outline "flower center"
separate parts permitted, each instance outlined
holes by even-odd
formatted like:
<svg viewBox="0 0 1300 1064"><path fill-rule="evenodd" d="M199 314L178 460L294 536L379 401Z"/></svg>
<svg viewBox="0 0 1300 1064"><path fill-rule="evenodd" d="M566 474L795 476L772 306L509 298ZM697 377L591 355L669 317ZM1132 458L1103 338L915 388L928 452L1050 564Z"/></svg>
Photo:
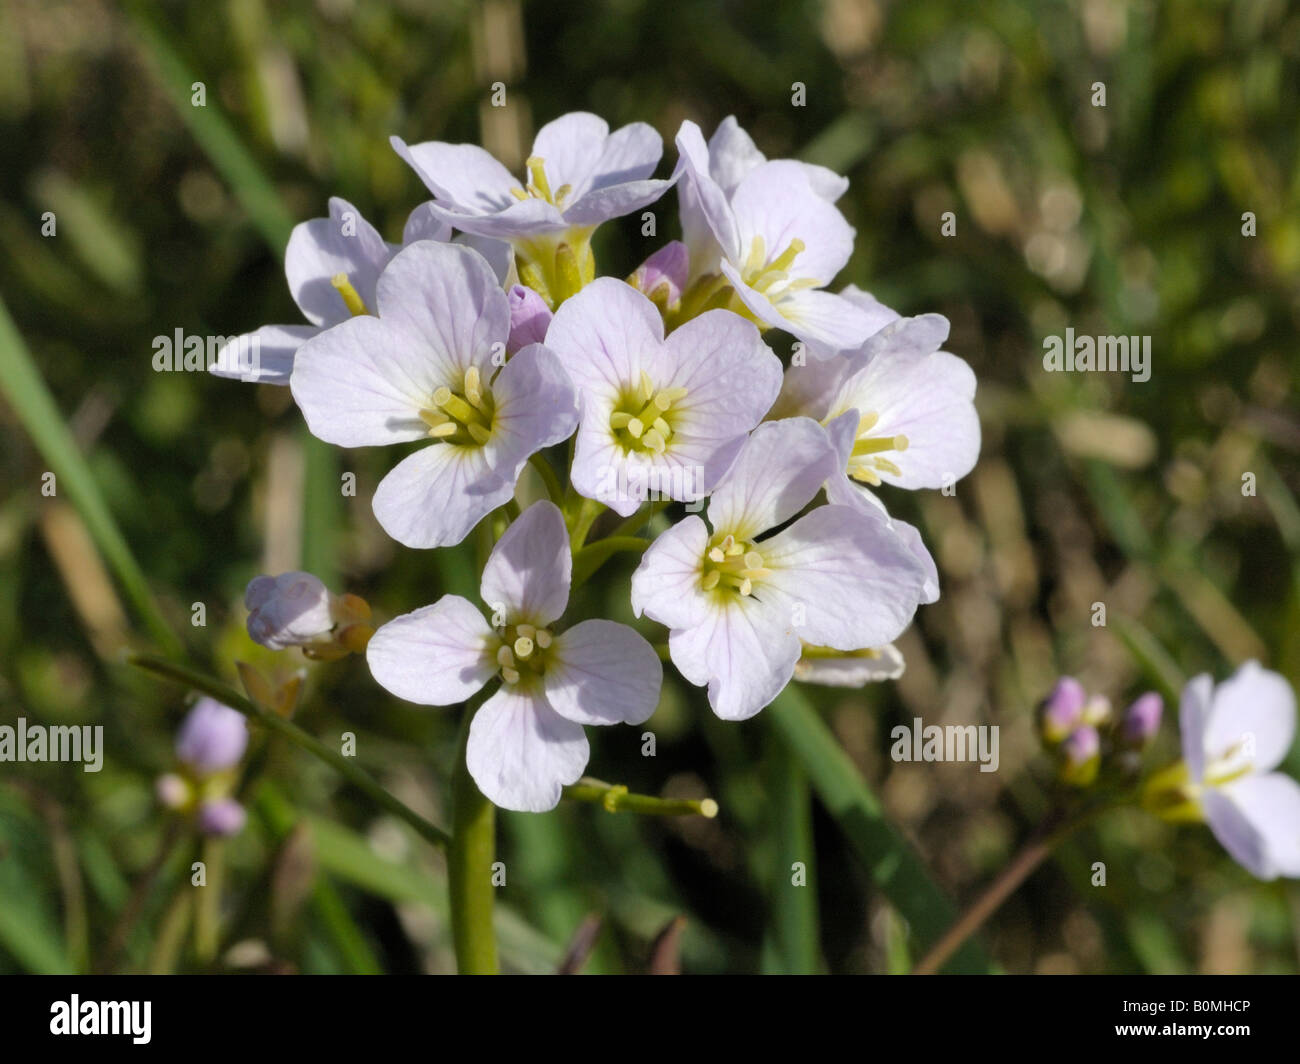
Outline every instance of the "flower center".
<svg viewBox="0 0 1300 1064"><path fill-rule="evenodd" d="M625 452L635 450L659 455L663 454L673 434L672 423L672 408L688 394L687 389L680 387L656 389L648 374L642 370L639 383L622 395L610 417L610 426L616 441L623 447Z"/></svg>
<svg viewBox="0 0 1300 1064"><path fill-rule="evenodd" d="M763 236L754 235L747 259L741 268L741 276L747 286L775 303L787 295L802 289L816 287L818 282L811 278L796 279L791 277L790 270L796 257L804 251L806 246L801 239L793 239L780 254L768 262Z"/></svg>
<svg viewBox="0 0 1300 1064"><path fill-rule="evenodd" d="M764 560L752 542L737 540L731 533L720 537L715 535L705 556L701 586L704 591L719 589L731 590L743 597L752 594L755 580L770 575L770 570L764 567Z"/></svg>
<svg viewBox="0 0 1300 1064"><path fill-rule="evenodd" d="M887 452L901 453L909 447L909 440L905 435L873 436L871 431L880 418L877 412L867 412L860 416L854 445L848 460L846 472L853 480L876 487L882 483L878 472L883 471L895 476L901 476L901 471L895 463L883 455Z"/></svg>
<svg viewBox="0 0 1300 1064"><path fill-rule="evenodd" d="M512 686L527 682L544 674L547 660L547 650L552 644L553 634L550 630L525 623L505 627L496 656L503 682Z"/></svg>
<svg viewBox="0 0 1300 1064"><path fill-rule="evenodd" d="M428 435L444 442L462 445L472 444L483 445L489 441L493 424L495 406L489 389L485 388L478 367L472 366L465 372L461 392L455 392L445 386L440 387L431 395L430 406L420 410L419 415L422 421L429 426Z"/></svg>
<svg viewBox="0 0 1300 1064"><path fill-rule="evenodd" d="M572 190L572 186L566 183L552 192L544 168L544 161L541 157L531 156L526 161L529 179L525 188L511 188L511 194L521 202L531 198L540 199L562 210L563 202Z"/></svg>

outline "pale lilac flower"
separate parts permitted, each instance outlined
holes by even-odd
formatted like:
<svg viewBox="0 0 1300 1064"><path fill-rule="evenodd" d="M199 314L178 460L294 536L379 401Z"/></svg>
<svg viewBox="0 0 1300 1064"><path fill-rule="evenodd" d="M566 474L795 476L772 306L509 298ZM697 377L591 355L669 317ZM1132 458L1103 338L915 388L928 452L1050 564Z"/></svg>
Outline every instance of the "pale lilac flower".
<svg viewBox="0 0 1300 1064"><path fill-rule="evenodd" d="M695 150L700 169L710 177L729 203L742 178L768 160L733 116L728 116L717 126L701 156L699 147L703 135L694 123L686 123L682 128ZM686 246L691 251L692 277L718 270L718 251L694 182L683 181L678 190L682 228ZM834 203L848 189L848 180L825 167L804 163L797 163L814 192L829 203Z"/></svg>
<svg viewBox="0 0 1300 1064"><path fill-rule="evenodd" d="M530 288L516 284L508 292L510 312L510 330L506 348L508 354L512 355L522 348L534 343L544 343L553 313L540 296Z"/></svg>
<svg viewBox="0 0 1300 1064"><path fill-rule="evenodd" d="M197 812L197 821L200 831L208 835L218 837L228 837L239 833L246 823L247 815L243 806L233 798L222 797L203 801L199 806Z"/></svg>
<svg viewBox="0 0 1300 1064"><path fill-rule="evenodd" d="M184 808L192 799L193 793L191 786L182 776L176 773L166 773L159 776L155 782L155 792L160 803L168 809L177 810Z"/></svg>
<svg viewBox="0 0 1300 1064"><path fill-rule="evenodd" d="M649 180L662 154L662 140L650 125L635 122L611 133L606 122L594 114L574 111L547 124L537 133L522 182L478 145L428 142L408 146L401 138L391 137L393 147L435 195L433 209L443 221L460 231L511 242L520 261L520 277L555 306L576 288L558 275L563 265L555 258L562 244L573 252L573 268L581 272L583 281L591 280L590 234L602 223L655 202L677 179Z"/></svg>
<svg viewBox="0 0 1300 1064"><path fill-rule="evenodd" d="M1147 692L1136 699L1125 712L1119 726L1119 741L1128 747L1138 749L1148 744L1158 732L1163 713L1163 701L1159 694L1152 692Z"/></svg>
<svg viewBox="0 0 1300 1064"><path fill-rule="evenodd" d="M275 576L260 575L250 582L245 593L245 606L251 611L247 620L247 631L254 641L273 650L282 650L292 646L307 645L328 636L335 624L332 609L332 596L321 581L312 574L296 571Z"/></svg>
<svg viewBox="0 0 1300 1064"><path fill-rule="evenodd" d="M1089 725L1083 725L1072 731L1061 744L1059 751L1061 757L1060 776L1063 781L1074 786L1087 787L1095 781L1101 766L1101 738L1097 729Z"/></svg>
<svg viewBox="0 0 1300 1064"><path fill-rule="evenodd" d="M646 295L662 312L677 309L688 280L688 254L685 244L679 241L672 241L648 257L627 280L629 285Z"/></svg>
<svg viewBox="0 0 1300 1064"><path fill-rule="evenodd" d="M495 628L464 598L448 594L432 605L394 619L374 633L366 654L376 682L398 697L423 705L453 705L467 700L499 672L503 685L479 708L471 723L466 756L469 770L483 794L503 808L542 812L557 805L563 785L575 782L584 771L590 753L583 725L640 724L657 706L663 669L652 647L630 627L607 620L587 620L560 632L554 626L567 607L572 561L564 518L554 503L534 502L507 530L492 551L483 573L480 593L496 624Z"/></svg>
<svg viewBox="0 0 1300 1064"><path fill-rule="evenodd" d="M710 704L720 718L734 720L749 718L771 702L793 676L805 644L845 651L884 646L904 630L925 593L927 573L909 544L880 512L835 505L819 506L773 535L759 537L793 519L813 498L835 469L835 454L821 426L803 418L761 424L753 431L734 464L711 497L706 517L690 516L660 535L646 552L632 580L632 608L669 627L671 660L690 682L708 686Z"/></svg>
<svg viewBox="0 0 1300 1064"><path fill-rule="evenodd" d="M247 722L241 713L209 697L203 697L196 702L183 722L177 736L175 747L177 758L197 775L204 776L223 772L235 766L243 756L248 742Z"/></svg>
<svg viewBox="0 0 1300 1064"><path fill-rule="evenodd" d="M780 389L781 365L752 324L727 311L710 311L687 322L664 338L662 317L648 298L621 281L601 277L559 308L546 338L583 398L572 473L574 488L628 517L649 494L686 502L699 501L729 468L750 430L759 422Z"/></svg>
<svg viewBox="0 0 1300 1064"><path fill-rule="evenodd" d="M267 325L236 338L222 348L212 372L221 377L281 385L288 385L296 351L306 340L355 315L374 312L376 285L381 272L399 248L387 242L351 203L334 196L329 200L329 216L301 223L293 228L285 253L285 269L289 290L309 325ZM451 230L422 206L413 211L405 227L404 242L420 239L448 240Z"/></svg>
<svg viewBox="0 0 1300 1064"><path fill-rule="evenodd" d="M1055 744L1064 740L1066 736L1083 722L1083 711L1087 698L1087 693L1077 679L1069 676L1062 676L1039 708L1039 730L1045 741Z"/></svg>
<svg viewBox="0 0 1300 1064"><path fill-rule="evenodd" d="M794 671L794 679L802 682L834 687L859 688L870 682L898 679L904 673L905 665L901 652L892 643L880 648L846 652L827 651L827 648L805 646Z"/></svg>
<svg viewBox="0 0 1300 1064"><path fill-rule="evenodd" d="M1258 878L1269 880L1282 876L1300 878L1300 784L1288 776L1271 770L1281 764L1293 741L1296 724L1295 695L1284 677L1251 661L1241 666L1231 678L1215 687L1209 674L1198 675L1184 687L1179 708L1183 758L1188 771L1190 796L1199 800L1211 831L1232 857Z"/></svg>
<svg viewBox="0 0 1300 1064"><path fill-rule="evenodd" d="M428 548L458 544L483 517L511 499L520 469L532 453L571 436L577 421L577 397L558 360L545 346L534 344L517 351L501 368L510 329L509 300L480 254L459 245L420 241L396 255L376 286L376 316L355 317L309 341L297 354L291 389L312 433L344 448L433 440L401 461L381 482L371 503L377 520L393 538L409 547Z"/></svg>
<svg viewBox="0 0 1300 1064"><path fill-rule="evenodd" d="M707 275L717 271L716 286L720 294L729 283L739 304L732 304L766 326L781 328L805 343L815 358L829 358L844 350L857 348L868 339L872 323L868 313L844 297L823 290L846 264L853 248L854 230L835 207L813 187L802 164L792 160L765 161L747 172L729 196L710 174L708 153L697 125L685 121L677 137L688 204L696 201L715 245L712 251L691 247L692 268Z"/></svg>

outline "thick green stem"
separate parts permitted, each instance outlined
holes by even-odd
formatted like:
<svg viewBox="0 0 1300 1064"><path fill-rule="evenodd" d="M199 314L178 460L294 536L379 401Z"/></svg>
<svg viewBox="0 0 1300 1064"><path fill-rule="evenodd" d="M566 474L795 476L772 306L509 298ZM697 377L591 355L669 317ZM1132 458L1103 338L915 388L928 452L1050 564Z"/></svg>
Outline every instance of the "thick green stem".
<svg viewBox="0 0 1300 1064"><path fill-rule="evenodd" d="M480 698L467 705L451 786L452 814L452 839L447 849L451 919L458 969L461 974L498 974L497 947L493 928L494 886L492 881L495 856L495 807L480 791L467 770L466 751L470 724Z"/></svg>
<svg viewBox="0 0 1300 1064"><path fill-rule="evenodd" d="M574 555L571 588L576 588L582 584L606 561L616 553L623 552L643 553L651 544L651 540L633 536L609 536L596 541L578 550Z"/></svg>

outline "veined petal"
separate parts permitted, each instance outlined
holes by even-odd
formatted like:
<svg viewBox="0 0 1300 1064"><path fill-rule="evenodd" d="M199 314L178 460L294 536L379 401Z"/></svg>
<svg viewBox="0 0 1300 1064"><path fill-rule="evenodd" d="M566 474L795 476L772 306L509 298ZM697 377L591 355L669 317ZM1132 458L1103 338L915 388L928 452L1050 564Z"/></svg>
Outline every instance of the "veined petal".
<svg viewBox="0 0 1300 1064"><path fill-rule="evenodd" d="M750 431L761 420L779 393L782 377L781 362L762 340L755 325L726 310L712 310L689 321L668 335L664 346L674 372L662 386L684 387L688 394L672 406L674 432L707 439L730 439Z"/></svg>
<svg viewBox="0 0 1300 1064"><path fill-rule="evenodd" d="M856 363L852 356L841 356L834 358L805 360L803 365L792 365L785 370L780 393L768 415L770 420L803 416L819 421L825 419L830 408L830 403L844 377L853 371Z"/></svg>
<svg viewBox="0 0 1300 1064"><path fill-rule="evenodd" d="M544 679L547 700L557 713L578 724L605 725L620 723L639 724L651 717L658 703L662 681L662 666L652 646L638 633L626 625L603 619L592 619L580 623L554 638Z"/></svg>
<svg viewBox="0 0 1300 1064"><path fill-rule="evenodd" d="M553 352L542 344L530 344L514 354L491 383L492 393L496 405L489 448L494 467L513 483L523 462L536 451L560 442L573 434L578 422L579 411L577 395L571 381Z"/></svg>
<svg viewBox="0 0 1300 1064"><path fill-rule="evenodd" d="M1241 665L1233 676L1216 687L1206 723L1203 748L1208 759L1219 757L1240 744L1247 744L1254 749L1249 761L1255 772L1266 772L1277 766L1287 754L1295 735L1296 719L1295 697L1290 685L1279 673L1263 669L1255 660Z"/></svg>
<svg viewBox="0 0 1300 1064"><path fill-rule="evenodd" d="M435 211L433 202L429 201L419 205L410 213L404 226L402 242L404 246L420 240L429 239L441 242L451 241L452 229Z"/></svg>
<svg viewBox="0 0 1300 1064"><path fill-rule="evenodd" d="M874 658L850 654L834 657L801 657L795 668L794 678L802 682L834 687L859 688L870 682L874 682L897 679L904 673L905 664L902 655L892 643L876 651Z"/></svg>
<svg viewBox="0 0 1300 1064"><path fill-rule="evenodd" d="M764 163L752 170L738 185L729 202L735 219L741 257L747 255L754 237L761 237L768 259L780 253L796 238L806 246L794 259L789 271L792 277L816 279L821 287L829 283L847 263L852 252L855 233L838 209L815 193L809 183L802 164L792 160L777 160Z"/></svg>
<svg viewBox="0 0 1300 1064"><path fill-rule="evenodd" d="M392 146L442 204L459 211L476 214L495 213L517 202L511 193L512 188L521 188L520 182L488 152L477 145L430 142L408 145L399 137L394 136L389 138Z"/></svg>
<svg viewBox="0 0 1300 1064"><path fill-rule="evenodd" d="M796 514L815 496L822 484L837 471L835 454L821 426L806 417L761 423L750 436L728 474L714 492L709 504L708 517L715 531L734 534L737 539L751 540L760 533L783 523Z"/></svg>
<svg viewBox="0 0 1300 1064"><path fill-rule="evenodd" d="M611 219L623 216L657 201L677 182L674 176L667 179L652 179L633 181L590 190L563 213L564 221L570 225L586 227L595 227Z"/></svg>
<svg viewBox="0 0 1300 1064"><path fill-rule="evenodd" d="M306 318L317 325L331 325L347 320L351 314L339 293L331 284L331 278L340 273L345 274L368 307L373 311L377 280L394 251L351 203L334 196L329 202L329 217L309 220L294 227L285 252L285 270L291 294Z"/></svg>
<svg viewBox="0 0 1300 1064"><path fill-rule="evenodd" d="M598 170L609 135L609 125L599 116L586 112L570 112L545 124L537 133L533 145L532 156L543 160L545 174L552 192L566 185L570 187L569 197L571 202L586 192Z"/></svg>
<svg viewBox="0 0 1300 1064"><path fill-rule="evenodd" d="M398 252L379 280L377 294L379 319L419 343L422 358L436 368L433 375L426 373L423 378L456 387L471 364L488 373L495 343L505 344L509 331L509 302L488 262L474 250L456 244L421 241Z"/></svg>
<svg viewBox="0 0 1300 1064"><path fill-rule="evenodd" d="M1280 773L1267 773L1260 775L1249 775L1220 788L1209 790L1204 799L1206 819L1215 836L1235 859L1257 877L1267 881L1282 876L1300 878L1300 783Z"/></svg>
<svg viewBox="0 0 1300 1064"><path fill-rule="evenodd" d="M703 560L708 547L709 531L701 517L690 515L659 535L645 552L631 580L631 603L635 616L645 615L673 629L694 627L704 622L709 600L700 588L703 570Z"/></svg>
<svg viewBox="0 0 1300 1064"><path fill-rule="evenodd" d="M462 597L448 594L435 603L400 616L379 627L366 646L366 660L377 683L401 699L423 705L451 705L463 702L480 689L498 669L493 655L494 633L479 609Z"/></svg>
<svg viewBox="0 0 1300 1064"><path fill-rule="evenodd" d="M643 122L635 122L624 126L612 133L605 142L594 170L590 190L597 190L646 179L653 173L662 156L663 150L662 138L652 126Z"/></svg>
<svg viewBox="0 0 1300 1064"><path fill-rule="evenodd" d="M866 341L869 327L864 314L842 296L819 290L800 290L783 297L776 308L782 319L779 326L806 343L809 353L815 359L827 359L853 352ZM752 299L745 298L747 305Z"/></svg>
<svg viewBox="0 0 1300 1064"><path fill-rule="evenodd" d="M379 445L421 439L427 435L427 426L419 419L419 411L445 379L439 375L441 367L430 359L419 341L381 319L365 314L323 331L307 341L296 352L290 383L293 395L312 433L324 441L347 447Z"/></svg>
<svg viewBox="0 0 1300 1064"><path fill-rule="evenodd" d="M612 397L624 388L638 380L649 353L657 351L663 342L662 318L650 300L622 281L607 277L597 279L562 304L556 312L547 333L547 345L556 355L581 394L595 393Z"/></svg>
<svg viewBox="0 0 1300 1064"><path fill-rule="evenodd" d="M920 602L924 604L931 604L940 598L940 587L937 566L918 529L907 522L897 519L892 519L893 527L921 565L924 576L924 580Z"/></svg>
<svg viewBox="0 0 1300 1064"><path fill-rule="evenodd" d="M589 746L582 726L560 716L548 703L539 684L526 689L506 685L499 690L477 711L470 725L466 756L468 770L482 793L500 808L529 812L545 812L557 806L564 786L580 779L589 759Z"/></svg>
<svg viewBox="0 0 1300 1064"><path fill-rule="evenodd" d="M571 478L574 489L582 496L603 503L624 518L630 516L645 499L649 484L648 464L642 455L625 453L608 428L608 418L613 404L588 395L584 404L583 420L577 432Z"/></svg>
<svg viewBox="0 0 1300 1064"><path fill-rule="evenodd" d="M521 201L513 198L510 205L493 213L469 213L447 207L436 201L432 209L448 224L459 231L483 238L504 241L522 240L547 235L563 233L572 227L560 209L542 199L532 198Z"/></svg>
<svg viewBox="0 0 1300 1064"><path fill-rule="evenodd" d="M725 720L743 720L752 717L773 700L791 679L802 648L792 624L753 598L711 604L700 624L689 628L674 628L669 635L670 656L682 675L697 686L707 684L710 704L716 715Z"/></svg>
<svg viewBox="0 0 1300 1064"><path fill-rule="evenodd" d="M482 599L494 612L503 607L510 623L528 622L542 628L561 617L568 602L572 563L568 535L563 516L553 503L543 500L534 503L512 523L492 550L483 572L480 590Z"/></svg>
<svg viewBox="0 0 1300 1064"><path fill-rule="evenodd" d="M804 642L846 651L880 646L896 638L911 621L923 593L926 576L921 563L908 544L881 514L847 507L830 505L816 508L788 528L759 544L764 566L772 572L755 589L755 595L789 621Z"/></svg>
<svg viewBox="0 0 1300 1064"><path fill-rule="evenodd" d="M214 376L251 382L288 386L297 350L307 341L321 332L317 326L277 325L265 325L251 333L243 334L229 341L220 348L215 365L210 366L209 370Z"/></svg>
<svg viewBox="0 0 1300 1064"><path fill-rule="evenodd" d="M1182 690L1180 699L1179 720L1182 754L1192 780L1198 782L1203 778L1206 756L1205 733L1213 697L1214 686L1211 676L1206 672L1191 679Z"/></svg>
<svg viewBox="0 0 1300 1064"><path fill-rule="evenodd" d="M433 443L406 457L384 477L376 489L371 505L377 520L389 536L408 547L423 549L453 545L461 542L483 517L512 498L515 480L501 475L491 464L489 447Z"/></svg>
<svg viewBox="0 0 1300 1064"><path fill-rule="evenodd" d="M684 241L689 249L692 275L710 271L719 251L726 258L743 260L746 252L741 246L736 221L727 195L711 175L709 150L697 124L688 120L682 123L675 141L680 157L678 171L681 175L679 189ZM709 249L710 242L716 245L716 249Z"/></svg>
<svg viewBox="0 0 1300 1064"><path fill-rule="evenodd" d="M767 161L765 155L757 148L752 139L733 116L729 115L721 121L708 141L707 154L710 174L726 196L730 196L743 178L759 165Z"/></svg>

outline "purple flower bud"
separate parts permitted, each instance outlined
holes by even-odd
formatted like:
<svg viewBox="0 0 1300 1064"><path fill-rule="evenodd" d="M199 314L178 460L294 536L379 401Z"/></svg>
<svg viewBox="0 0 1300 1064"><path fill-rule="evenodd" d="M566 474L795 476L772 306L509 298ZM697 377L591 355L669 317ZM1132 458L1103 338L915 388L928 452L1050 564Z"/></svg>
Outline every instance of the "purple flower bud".
<svg viewBox="0 0 1300 1064"><path fill-rule="evenodd" d="M205 801L198 809L198 826L204 834L226 837L237 834L243 827L247 818L245 808L232 798L222 798Z"/></svg>
<svg viewBox="0 0 1300 1064"><path fill-rule="evenodd" d="M156 792L159 802L166 808L175 810L181 808L190 800L191 792L189 784L180 776L174 773L167 773L158 777L155 784Z"/></svg>
<svg viewBox="0 0 1300 1064"><path fill-rule="evenodd" d="M1074 677L1065 676L1060 678L1052 691L1040 706L1039 717L1040 732L1045 741L1052 744L1059 743L1080 723L1087 696L1081 684Z"/></svg>
<svg viewBox="0 0 1300 1064"><path fill-rule="evenodd" d="M1120 725L1120 738L1125 745L1136 748L1144 747L1154 736L1160 727L1163 710L1163 700L1156 692L1147 692L1135 700L1125 712Z"/></svg>
<svg viewBox="0 0 1300 1064"><path fill-rule="evenodd" d="M680 241L672 241L654 253L638 267L628 279L628 283L639 290L662 308L671 308L677 304L687 283L689 271L689 256L685 244Z"/></svg>
<svg viewBox="0 0 1300 1064"><path fill-rule="evenodd" d="M543 343L553 315L541 296L530 288L517 284L508 291L508 300L510 311L510 331L507 343L507 354L511 355L529 344Z"/></svg>
<svg viewBox="0 0 1300 1064"><path fill-rule="evenodd" d="M251 611L247 620L247 631L254 641L273 650L309 644L327 635L335 624L332 614L332 597L319 578L304 572L290 572L274 577L262 575L249 582L245 595L245 605Z"/></svg>
<svg viewBox="0 0 1300 1064"><path fill-rule="evenodd" d="M200 775L208 775L227 770L239 762L247 746L248 732L246 721L239 712L205 696L196 703L181 726L176 741L176 754L179 759Z"/></svg>
<svg viewBox="0 0 1300 1064"><path fill-rule="evenodd" d="M1081 718L1083 723L1096 727L1109 723L1112 718L1112 706L1109 698L1103 695L1091 695L1084 704Z"/></svg>
<svg viewBox="0 0 1300 1064"><path fill-rule="evenodd" d="M1061 777L1065 782L1078 786L1089 786L1095 779L1099 769L1101 740L1098 731L1093 727L1087 725L1074 729L1061 744L1060 750L1063 760L1061 768Z"/></svg>

